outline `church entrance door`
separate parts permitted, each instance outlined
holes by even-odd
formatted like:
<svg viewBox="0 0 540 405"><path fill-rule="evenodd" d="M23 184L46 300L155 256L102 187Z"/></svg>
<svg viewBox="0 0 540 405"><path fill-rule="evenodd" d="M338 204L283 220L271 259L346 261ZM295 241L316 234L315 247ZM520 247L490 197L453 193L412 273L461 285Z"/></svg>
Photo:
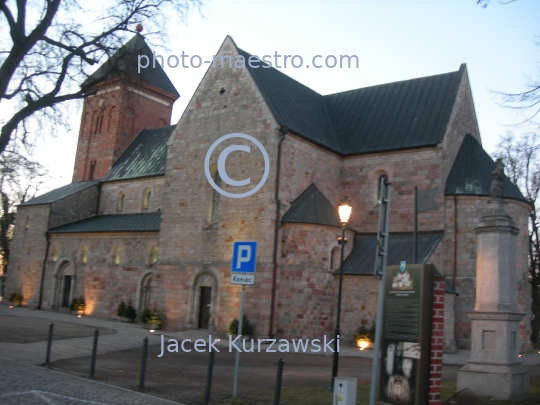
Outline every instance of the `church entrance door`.
<svg viewBox="0 0 540 405"><path fill-rule="evenodd" d="M212 287L200 287L200 297L199 314L198 329L208 329L209 325L210 316L211 300L211 293Z"/></svg>

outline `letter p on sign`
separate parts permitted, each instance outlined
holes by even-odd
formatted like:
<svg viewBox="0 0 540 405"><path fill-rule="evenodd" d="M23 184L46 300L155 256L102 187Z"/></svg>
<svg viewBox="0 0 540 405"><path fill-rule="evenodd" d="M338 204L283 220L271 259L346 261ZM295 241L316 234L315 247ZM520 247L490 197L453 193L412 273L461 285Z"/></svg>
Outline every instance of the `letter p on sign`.
<svg viewBox="0 0 540 405"><path fill-rule="evenodd" d="M231 271L234 273L255 273L256 260L257 242L234 242L234 246L233 253Z"/></svg>

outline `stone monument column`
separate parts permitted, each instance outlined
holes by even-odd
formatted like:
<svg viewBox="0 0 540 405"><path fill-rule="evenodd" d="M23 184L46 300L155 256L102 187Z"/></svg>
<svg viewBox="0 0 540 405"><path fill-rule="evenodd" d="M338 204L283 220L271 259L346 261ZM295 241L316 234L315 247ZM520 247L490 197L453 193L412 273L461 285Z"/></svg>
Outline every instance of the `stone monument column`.
<svg viewBox="0 0 540 405"><path fill-rule="evenodd" d="M473 312L468 313L471 323L471 352L469 362L458 372L457 391L469 387L477 396L494 398L502 400L518 401L527 398L529 390L529 374L519 360L519 322L525 315L518 312L517 298L516 237L518 231L512 219L506 212L506 204L503 200L504 168L502 161L498 158L495 170L492 174L491 197L488 208L476 230L477 238L476 283L476 300Z"/></svg>

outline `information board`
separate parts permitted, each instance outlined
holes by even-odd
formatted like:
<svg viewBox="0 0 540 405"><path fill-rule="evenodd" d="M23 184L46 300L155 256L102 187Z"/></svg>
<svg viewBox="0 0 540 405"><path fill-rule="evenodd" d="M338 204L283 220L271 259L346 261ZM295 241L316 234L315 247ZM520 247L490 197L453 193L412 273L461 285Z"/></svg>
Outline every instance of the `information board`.
<svg viewBox="0 0 540 405"><path fill-rule="evenodd" d="M424 404L428 402L430 364L434 266L430 265L407 265L403 261L401 265L387 267L385 278L385 293L381 349L380 386L379 396L380 400L392 404Z"/></svg>

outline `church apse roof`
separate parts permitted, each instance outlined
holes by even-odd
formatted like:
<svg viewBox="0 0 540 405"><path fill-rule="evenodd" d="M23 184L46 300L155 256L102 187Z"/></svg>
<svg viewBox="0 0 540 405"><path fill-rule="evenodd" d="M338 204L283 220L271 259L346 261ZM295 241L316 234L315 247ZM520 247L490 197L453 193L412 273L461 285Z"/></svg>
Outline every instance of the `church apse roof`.
<svg viewBox="0 0 540 405"><path fill-rule="evenodd" d="M144 55L148 57L151 62L154 55L141 34L137 34L124 45L90 76L83 83L82 87L98 83L112 75L119 75L124 74L133 77L149 84L155 87L166 91L179 98L180 95L159 63L154 66L150 64L148 68L138 70L138 55Z"/></svg>
<svg viewBox="0 0 540 405"><path fill-rule="evenodd" d="M341 155L353 155L383 151L435 146L443 140L455 101L462 77L467 68L463 63L458 71L442 74L352 90L324 96L296 81L272 67L261 67L264 62L260 62L259 67L246 66L277 122L281 125L287 125L293 133ZM251 55L237 47L239 53L247 61Z"/></svg>
<svg viewBox="0 0 540 405"><path fill-rule="evenodd" d="M102 181L115 181L164 175L167 155L167 142L176 125L171 125L154 129L146 129L140 132L126 150L114 164L109 173Z"/></svg>
<svg viewBox="0 0 540 405"><path fill-rule="evenodd" d="M344 275L373 275L375 263L375 258L377 242L377 235L374 233L361 233L354 236L354 246L352 251L345 260L343 266ZM400 233L390 233L388 241L388 252L387 265L398 265L402 261L413 263L413 232L402 232ZM418 263L426 263L429 258L442 238L444 233L443 231L433 231L429 232L418 232Z"/></svg>
<svg viewBox="0 0 540 405"><path fill-rule="evenodd" d="M472 135L467 134L464 138L447 179L445 191L445 195L471 195L490 196L491 178L491 174L495 167L495 163L492 159ZM527 201L518 188L505 176L504 187L504 197L527 202Z"/></svg>
<svg viewBox="0 0 540 405"><path fill-rule="evenodd" d="M293 201L290 208L282 217L282 222L287 223L306 223L342 227L336 209L317 188L313 183Z"/></svg>

